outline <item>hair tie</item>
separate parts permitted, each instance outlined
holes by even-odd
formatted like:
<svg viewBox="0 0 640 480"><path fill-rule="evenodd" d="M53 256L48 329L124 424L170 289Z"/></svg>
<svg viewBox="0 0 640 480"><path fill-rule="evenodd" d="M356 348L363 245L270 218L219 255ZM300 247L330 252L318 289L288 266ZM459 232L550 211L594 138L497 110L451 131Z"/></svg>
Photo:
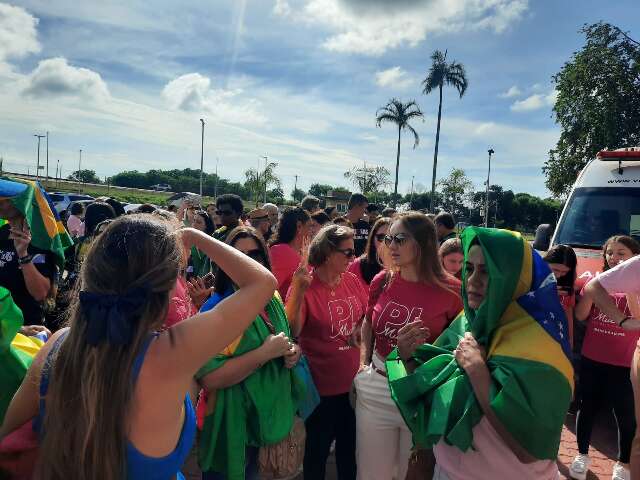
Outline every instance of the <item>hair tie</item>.
<svg viewBox="0 0 640 480"><path fill-rule="evenodd" d="M85 291L81 291L79 295L81 312L86 324L86 342L92 346L96 346L105 341L112 345L128 345L132 340L135 325L139 318L139 314L148 299L150 291L145 287L138 287L121 294L104 294Z"/></svg>

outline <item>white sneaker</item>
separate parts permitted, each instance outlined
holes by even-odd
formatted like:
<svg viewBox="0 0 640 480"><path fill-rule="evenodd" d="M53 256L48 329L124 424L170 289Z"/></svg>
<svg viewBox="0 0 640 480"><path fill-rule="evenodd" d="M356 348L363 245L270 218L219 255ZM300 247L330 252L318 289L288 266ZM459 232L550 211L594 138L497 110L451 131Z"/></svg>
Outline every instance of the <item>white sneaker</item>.
<svg viewBox="0 0 640 480"><path fill-rule="evenodd" d="M591 461L588 455L578 454L574 459L570 467L570 478L577 480L585 480L588 472Z"/></svg>
<svg viewBox="0 0 640 480"><path fill-rule="evenodd" d="M613 468L612 479L613 480L630 480L630 471L626 468L619 462L616 462Z"/></svg>

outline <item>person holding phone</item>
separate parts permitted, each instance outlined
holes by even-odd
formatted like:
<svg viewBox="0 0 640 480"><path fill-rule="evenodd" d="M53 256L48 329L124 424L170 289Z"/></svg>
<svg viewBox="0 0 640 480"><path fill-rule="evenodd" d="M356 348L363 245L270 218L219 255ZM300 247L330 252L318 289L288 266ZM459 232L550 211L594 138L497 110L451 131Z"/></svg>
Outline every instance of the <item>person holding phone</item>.
<svg viewBox="0 0 640 480"><path fill-rule="evenodd" d="M7 199L0 199L0 218L5 219L9 222L0 228L0 286L7 288L11 294L16 305L22 310L25 326L34 325L42 325L44 320L43 302L49 294L57 271L54 256L50 251L39 249L31 244L31 232L28 223L20 211Z"/></svg>

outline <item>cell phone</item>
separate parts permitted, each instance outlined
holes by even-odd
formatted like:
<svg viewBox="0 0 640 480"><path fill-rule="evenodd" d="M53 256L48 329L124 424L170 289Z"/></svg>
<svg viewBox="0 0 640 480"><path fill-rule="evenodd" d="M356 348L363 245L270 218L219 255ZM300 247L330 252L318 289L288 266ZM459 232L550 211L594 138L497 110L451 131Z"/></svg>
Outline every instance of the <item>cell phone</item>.
<svg viewBox="0 0 640 480"><path fill-rule="evenodd" d="M207 288L212 288L214 284L215 280L215 276L212 272L208 272L202 279L204 283Z"/></svg>

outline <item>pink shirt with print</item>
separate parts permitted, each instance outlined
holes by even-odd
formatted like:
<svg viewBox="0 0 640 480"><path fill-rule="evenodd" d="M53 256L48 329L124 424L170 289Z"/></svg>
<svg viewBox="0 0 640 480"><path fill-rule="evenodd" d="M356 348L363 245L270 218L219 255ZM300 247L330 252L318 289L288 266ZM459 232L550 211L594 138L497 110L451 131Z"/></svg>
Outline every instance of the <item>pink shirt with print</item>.
<svg viewBox="0 0 640 480"><path fill-rule="evenodd" d="M301 260L299 253L287 244L278 244L270 247L269 251L270 255L272 269L271 270L277 281L278 286L278 290L282 298L286 298L291 282L293 275L300 264Z"/></svg>
<svg viewBox="0 0 640 480"><path fill-rule="evenodd" d="M363 317L366 309L367 295L357 278L352 273L346 272L342 275L340 282L335 288L331 288L315 276L305 294L300 314L305 323L299 336L299 342L303 352L306 355L315 384L321 396L339 395L350 391L351 385L359 367L360 349L350 345L349 341L354 329Z"/></svg>

